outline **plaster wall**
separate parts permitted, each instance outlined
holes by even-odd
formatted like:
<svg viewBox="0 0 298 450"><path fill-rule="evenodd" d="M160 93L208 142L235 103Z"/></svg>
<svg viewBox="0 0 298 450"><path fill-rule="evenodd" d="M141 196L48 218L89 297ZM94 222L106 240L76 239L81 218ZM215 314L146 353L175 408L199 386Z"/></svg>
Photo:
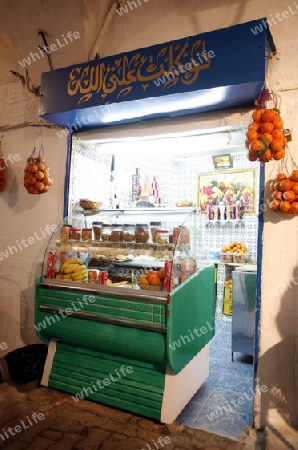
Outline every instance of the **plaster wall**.
<svg viewBox="0 0 298 450"><path fill-rule="evenodd" d="M49 28L52 42L70 29L79 31L82 35L81 39L65 47L52 55L56 68L87 60L97 40L112 0L65 1L27 0L23 2L3 0L0 7L0 37L1 59L0 92L1 105L0 116L0 127L5 135L8 152L20 154L21 160L9 170L8 190L1 194L0 240L1 250L21 239L26 238L48 224L57 223L62 216L64 172L66 153L66 139L58 139L55 129L43 127L44 145L55 183L48 194L38 197L28 195L22 186L23 169L26 159L37 139L35 125L41 122L38 118L39 102L17 79L9 76L9 70L22 70L17 61L30 53L39 42L36 36L39 27ZM297 79L298 49L298 10L295 2L287 0L244 0L216 0L212 2L192 0L138 0L121 16L115 12L111 17L96 48L102 57L240 23L266 16L271 22L271 30L277 49L277 55L270 61L268 83L278 96L285 126L293 131L293 141L289 145L293 158L298 160L298 150L295 126L298 122L298 83ZM264 214L260 356L258 371L259 382L268 386L271 393L256 399L256 427L267 423L278 429L285 426L289 431L297 427L298 373L298 287L293 283L284 289L281 284L287 284L296 273L297 263L297 253L298 217L286 217L267 209ZM21 345L36 341L33 328L34 280L38 274L46 241L40 241L0 262L1 291L0 296L0 342L7 341L9 351ZM248 110L230 113L213 113L209 122L215 126L246 122L250 117ZM49 69L45 59L30 65L29 71L34 84L40 83L40 72ZM281 168L272 162L266 165L266 176L267 180ZM281 17L282 11L289 11L286 18Z"/></svg>

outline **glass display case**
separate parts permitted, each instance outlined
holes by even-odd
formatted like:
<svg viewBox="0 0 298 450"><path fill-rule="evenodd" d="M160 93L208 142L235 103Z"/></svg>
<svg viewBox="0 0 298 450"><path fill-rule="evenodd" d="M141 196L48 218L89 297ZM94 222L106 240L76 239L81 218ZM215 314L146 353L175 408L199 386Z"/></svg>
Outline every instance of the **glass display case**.
<svg viewBox="0 0 298 450"><path fill-rule="evenodd" d="M80 208L61 222L52 236L47 248L43 264L42 278L89 283L131 289L170 292L194 274L199 266L205 263L205 256L202 252L201 232L202 222L200 211L196 208L156 209L157 208L118 210L84 210Z"/></svg>

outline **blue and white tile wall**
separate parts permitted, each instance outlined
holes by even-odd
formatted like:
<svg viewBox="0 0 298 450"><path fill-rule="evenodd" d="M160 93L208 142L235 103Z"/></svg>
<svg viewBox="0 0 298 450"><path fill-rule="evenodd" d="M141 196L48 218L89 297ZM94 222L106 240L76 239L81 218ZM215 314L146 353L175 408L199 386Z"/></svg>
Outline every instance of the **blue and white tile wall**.
<svg viewBox="0 0 298 450"><path fill-rule="evenodd" d="M187 200L196 202L197 184L198 175L203 173L214 172L212 157L197 157L175 160L169 160L161 153L159 158L141 151L132 158L127 158L127 152L117 152L115 165L118 179L117 192L118 199L122 207L130 207L131 197L131 177L137 167L140 167L142 184L146 175L151 182L154 175L157 177L160 194L163 200L163 205L167 207L174 207L177 201ZM109 187L111 160L111 155L100 155L95 151L91 151L76 143L74 147L74 154L73 159L74 165L71 197L75 200L84 197L102 201L107 206L110 192ZM220 249L231 241L243 242L248 247L250 255L250 261L257 261L257 241L258 219L257 215L245 213L243 223L231 223L217 224L205 220L206 215L203 215L204 220L202 224L201 231L194 236L193 244L200 250L203 241L205 254L211 249ZM244 153L233 155L233 170L251 168L257 168L255 193L258 197L259 163L250 163Z"/></svg>

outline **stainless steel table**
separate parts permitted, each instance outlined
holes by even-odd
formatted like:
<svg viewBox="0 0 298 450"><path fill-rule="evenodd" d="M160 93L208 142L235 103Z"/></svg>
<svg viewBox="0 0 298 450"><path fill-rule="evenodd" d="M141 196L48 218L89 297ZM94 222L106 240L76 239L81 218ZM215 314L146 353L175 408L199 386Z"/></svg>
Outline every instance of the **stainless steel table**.
<svg viewBox="0 0 298 450"><path fill-rule="evenodd" d="M233 282L232 287L232 302L233 306L232 325L232 361L233 359L233 352L239 352L249 355L254 356L255 324L256 300L256 280L257 276L256 272L248 271L238 271L236 270L232 272L232 278Z"/></svg>

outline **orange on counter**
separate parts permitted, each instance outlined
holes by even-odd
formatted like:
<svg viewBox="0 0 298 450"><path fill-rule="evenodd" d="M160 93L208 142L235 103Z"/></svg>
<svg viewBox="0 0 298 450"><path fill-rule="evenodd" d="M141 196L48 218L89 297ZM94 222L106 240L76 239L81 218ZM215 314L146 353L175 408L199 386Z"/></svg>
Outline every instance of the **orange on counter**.
<svg viewBox="0 0 298 450"><path fill-rule="evenodd" d="M138 283L139 287L142 289L152 290L156 290L157 291L162 289L162 280L159 275L157 271L150 270L145 273L145 274L140 276Z"/></svg>

